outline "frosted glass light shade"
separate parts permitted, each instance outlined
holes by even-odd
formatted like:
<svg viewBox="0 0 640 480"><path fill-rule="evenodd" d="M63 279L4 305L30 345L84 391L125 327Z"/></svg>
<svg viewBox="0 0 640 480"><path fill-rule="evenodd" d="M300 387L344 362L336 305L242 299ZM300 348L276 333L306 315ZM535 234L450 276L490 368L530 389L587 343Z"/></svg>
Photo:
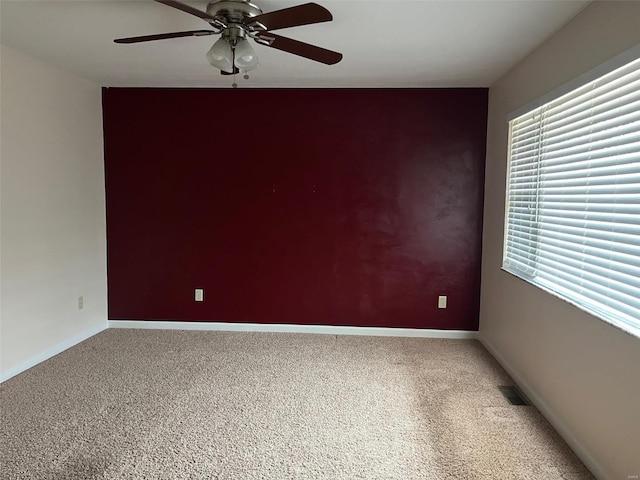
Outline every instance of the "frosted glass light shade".
<svg viewBox="0 0 640 480"><path fill-rule="evenodd" d="M235 49L235 66L241 71L249 71L256 68L258 65L258 58L253 48L246 39L238 39Z"/></svg>
<svg viewBox="0 0 640 480"><path fill-rule="evenodd" d="M212 66L229 73L233 73L232 56L231 44L224 38L219 38L213 45L206 55L209 62Z"/></svg>

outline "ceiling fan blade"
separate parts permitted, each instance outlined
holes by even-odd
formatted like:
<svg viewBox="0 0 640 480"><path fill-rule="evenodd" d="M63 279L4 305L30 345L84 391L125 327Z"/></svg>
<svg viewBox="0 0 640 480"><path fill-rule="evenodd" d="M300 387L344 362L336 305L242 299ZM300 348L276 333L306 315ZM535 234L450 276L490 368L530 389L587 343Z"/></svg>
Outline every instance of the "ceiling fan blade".
<svg viewBox="0 0 640 480"><path fill-rule="evenodd" d="M325 22L333 19L332 14L325 8L315 3L308 3L301 5L283 9L245 19L245 24L250 25L257 22L265 26L268 31L303 25Z"/></svg>
<svg viewBox="0 0 640 480"><path fill-rule="evenodd" d="M307 58L315 61L329 65L333 65L341 61L344 56L340 53L336 52L299 41L273 34L270 32L264 32L257 35L257 38L261 44L283 51Z"/></svg>
<svg viewBox="0 0 640 480"><path fill-rule="evenodd" d="M197 9L178 1L172 0L155 0L155 1L180 10L185 12L196 16L208 22L215 20L212 16L205 12Z"/></svg>
<svg viewBox="0 0 640 480"><path fill-rule="evenodd" d="M236 67L234 66L232 72L228 72L223 70L220 71L221 75L232 75L239 74L240 72L240 70Z"/></svg>
<svg viewBox="0 0 640 480"><path fill-rule="evenodd" d="M194 31L189 31L175 32L160 34L141 36L116 39L115 38L114 42L124 44L136 43L150 41L174 38L182 37L195 36L202 36L215 34L216 32L209 30L196 30Z"/></svg>

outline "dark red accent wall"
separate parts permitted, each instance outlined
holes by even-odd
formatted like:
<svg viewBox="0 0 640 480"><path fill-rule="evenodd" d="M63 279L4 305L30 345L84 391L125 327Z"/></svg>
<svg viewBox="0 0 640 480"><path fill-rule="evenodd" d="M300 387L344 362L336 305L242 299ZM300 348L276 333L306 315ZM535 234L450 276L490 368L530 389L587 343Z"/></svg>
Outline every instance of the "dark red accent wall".
<svg viewBox="0 0 640 480"><path fill-rule="evenodd" d="M478 330L482 211L488 90L484 89L324 89L271 90L153 89L109 88L103 90L107 213L109 319L287 323ZM438 294L449 296L448 309L437 309ZM194 288L205 289L205 302L194 302Z"/></svg>

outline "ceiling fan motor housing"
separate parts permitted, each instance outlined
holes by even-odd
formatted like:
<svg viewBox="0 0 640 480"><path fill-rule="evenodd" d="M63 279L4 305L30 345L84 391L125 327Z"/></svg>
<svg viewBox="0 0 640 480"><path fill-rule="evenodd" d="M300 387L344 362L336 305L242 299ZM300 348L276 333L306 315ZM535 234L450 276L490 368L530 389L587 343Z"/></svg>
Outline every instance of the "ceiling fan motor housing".
<svg viewBox="0 0 640 480"><path fill-rule="evenodd" d="M246 0L214 0L207 5L206 12L213 17L223 17L230 23L239 23L248 17L254 17L262 14L263 12L260 8Z"/></svg>

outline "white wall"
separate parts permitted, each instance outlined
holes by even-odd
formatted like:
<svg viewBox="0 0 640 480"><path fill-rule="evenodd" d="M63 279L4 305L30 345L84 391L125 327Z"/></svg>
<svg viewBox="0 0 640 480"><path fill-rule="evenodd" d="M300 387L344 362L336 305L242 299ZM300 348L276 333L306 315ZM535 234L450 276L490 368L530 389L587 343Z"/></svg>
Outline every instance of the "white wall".
<svg viewBox="0 0 640 480"><path fill-rule="evenodd" d="M640 340L631 336L536 288L500 270L502 255L507 146L507 114L613 57L640 42L640 2L596 2L591 4L490 88L485 203L482 288L480 330L481 339L521 384L537 401L540 408L569 442L587 465L600 479L625 479L630 475L640 475Z"/></svg>
<svg viewBox="0 0 640 480"><path fill-rule="evenodd" d="M106 296L106 251L101 92L98 86L34 59L3 45L0 52L1 69L0 88L1 229L0 258L1 287L0 348L0 379L4 380L98 331L107 327ZM78 310L78 296L84 296L84 309Z"/></svg>

